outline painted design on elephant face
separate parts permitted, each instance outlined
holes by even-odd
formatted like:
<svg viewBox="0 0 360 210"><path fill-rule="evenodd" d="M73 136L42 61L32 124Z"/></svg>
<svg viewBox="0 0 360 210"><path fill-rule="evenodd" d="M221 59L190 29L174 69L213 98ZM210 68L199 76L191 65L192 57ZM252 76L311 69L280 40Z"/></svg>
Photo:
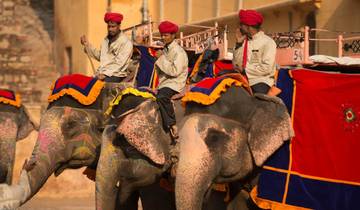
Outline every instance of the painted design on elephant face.
<svg viewBox="0 0 360 210"><path fill-rule="evenodd" d="M10 115L7 115L7 113L1 113L2 116L0 118L0 139L2 140L6 140L11 139L15 141L16 141L17 125L15 121L14 116Z"/></svg>
<svg viewBox="0 0 360 210"><path fill-rule="evenodd" d="M40 151L44 153L48 153L49 152L48 148L49 150L49 146L51 143L51 138L48 133L44 130L43 130L39 132L38 138L42 140L40 144L39 143L40 149Z"/></svg>
<svg viewBox="0 0 360 210"><path fill-rule="evenodd" d="M83 133L79 135L69 141L69 143L72 142L72 143L83 144L83 146L88 147L95 149L96 148L96 144L95 146L92 136L87 133Z"/></svg>
<svg viewBox="0 0 360 210"><path fill-rule="evenodd" d="M56 162L55 158L55 154L59 152L59 148L64 148L64 145L60 138L59 140L59 135L55 132L51 130L47 129L42 129L44 130L40 130L38 138L38 140L35 147L39 149L39 153L35 154L38 155L33 158L40 159L41 159L47 162L52 165ZM39 154L40 156L39 158L38 156Z"/></svg>
<svg viewBox="0 0 360 210"><path fill-rule="evenodd" d="M65 146L63 140L63 136L61 133L61 127L60 125L64 120L60 117L65 115L62 109L57 109L59 110L48 111L41 121L41 126L39 132L38 138L35 145L34 152L32 159L36 159L43 158L47 159L51 163L55 163L56 154L58 153L60 148L64 148ZM45 157L37 157L40 155Z"/></svg>
<svg viewBox="0 0 360 210"><path fill-rule="evenodd" d="M67 148L72 148L67 152L71 152L71 159L81 160L86 161L90 161L95 160L96 154L96 146L93 142L93 138L89 134L85 133L82 133L74 138L67 142Z"/></svg>
<svg viewBox="0 0 360 210"><path fill-rule="evenodd" d="M1 114L6 116L0 116L0 145L1 151L6 151L7 153L6 155L4 154L0 154L3 157L1 159L5 158L5 155L8 159L14 155L13 153L15 145L17 134L17 124L15 123L15 119L12 118L12 116L7 116L6 117L7 113L1 113Z"/></svg>

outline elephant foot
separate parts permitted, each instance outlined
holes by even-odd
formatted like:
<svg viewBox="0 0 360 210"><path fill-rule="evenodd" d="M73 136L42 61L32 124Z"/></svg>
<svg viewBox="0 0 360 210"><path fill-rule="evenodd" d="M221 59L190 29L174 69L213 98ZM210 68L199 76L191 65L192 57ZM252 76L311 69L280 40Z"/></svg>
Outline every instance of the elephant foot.
<svg viewBox="0 0 360 210"><path fill-rule="evenodd" d="M179 128L175 125L174 125L170 127L170 134L173 140L174 139L175 140L179 138L178 129Z"/></svg>
<svg viewBox="0 0 360 210"><path fill-rule="evenodd" d="M0 209L14 209L19 208L21 204L25 202L29 196L31 192L29 182L27 175L27 174L24 169L21 174L19 184L15 185L11 185L3 184L0 185Z"/></svg>

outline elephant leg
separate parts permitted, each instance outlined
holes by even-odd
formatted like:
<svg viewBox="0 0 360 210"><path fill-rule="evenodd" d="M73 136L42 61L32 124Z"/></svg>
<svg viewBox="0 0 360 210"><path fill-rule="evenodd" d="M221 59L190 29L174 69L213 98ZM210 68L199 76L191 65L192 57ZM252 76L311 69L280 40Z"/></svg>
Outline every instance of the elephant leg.
<svg viewBox="0 0 360 210"><path fill-rule="evenodd" d="M216 158L209 149L204 140L206 138L208 131L206 130L201 130L205 133L199 133L198 123L199 119L195 117L187 120L182 129L180 135L180 155L178 164L176 182L175 186L176 204L177 210L201 210L204 196L212 183L214 179L219 172L221 165L220 158Z"/></svg>

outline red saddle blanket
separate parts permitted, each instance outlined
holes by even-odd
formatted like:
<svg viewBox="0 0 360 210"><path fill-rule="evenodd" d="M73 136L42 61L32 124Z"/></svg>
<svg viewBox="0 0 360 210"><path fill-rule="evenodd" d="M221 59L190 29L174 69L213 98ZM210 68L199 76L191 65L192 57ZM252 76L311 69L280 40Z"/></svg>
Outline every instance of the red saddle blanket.
<svg viewBox="0 0 360 210"><path fill-rule="evenodd" d="M79 74L70 74L72 75L67 75L60 78L56 80L51 89L52 91L48 99L49 103L54 101L65 95L70 95L80 103L84 105L90 105L95 102L101 91L104 86L104 82L92 77L87 76Z"/></svg>
<svg viewBox="0 0 360 210"><path fill-rule="evenodd" d="M188 102L194 102L205 105L210 105L214 103L218 99L221 97L221 93L226 92L229 87L233 86L243 86L248 89L248 84L246 80L239 74L229 74L220 77L210 78L206 78L199 82L194 85L189 91L185 93L184 97L182 99L182 104L184 105Z"/></svg>
<svg viewBox="0 0 360 210"><path fill-rule="evenodd" d="M20 107L21 106L21 102L20 95L10 90L4 89L0 89L0 103L8 104L16 107Z"/></svg>

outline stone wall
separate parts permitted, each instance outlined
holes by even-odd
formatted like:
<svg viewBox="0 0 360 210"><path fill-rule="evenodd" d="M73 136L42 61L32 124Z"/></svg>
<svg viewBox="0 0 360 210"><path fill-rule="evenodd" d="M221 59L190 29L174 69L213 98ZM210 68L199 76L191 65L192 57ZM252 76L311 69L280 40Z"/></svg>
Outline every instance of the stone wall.
<svg viewBox="0 0 360 210"><path fill-rule="evenodd" d="M45 104L47 95L49 94L49 87L57 75L54 67L53 48L53 43L52 39L53 35L53 5L52 0L0 0L0 87L14 90L21 93L22 101L26 104Z"/></svg>

